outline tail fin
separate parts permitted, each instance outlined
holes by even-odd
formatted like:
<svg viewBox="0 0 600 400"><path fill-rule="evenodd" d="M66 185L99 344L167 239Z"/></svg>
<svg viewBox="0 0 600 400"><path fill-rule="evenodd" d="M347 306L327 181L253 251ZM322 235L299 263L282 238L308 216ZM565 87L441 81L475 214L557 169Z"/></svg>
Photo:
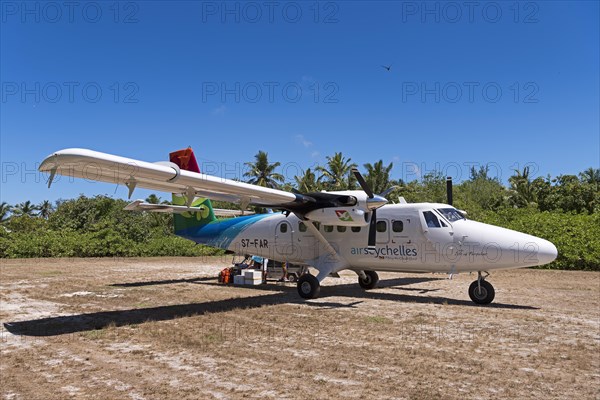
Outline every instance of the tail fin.
<svg viewBox="0 0 600 400"><path fill-rule="evenodd" d="M201 208L200 212L190 213L174 214L174 225L175 233L185 231L191 228L198 228L216 220L210 199L205 198L199 198L194 200L191 206ZM170 153L170 161L174 163L184 170L200 173L199 167L192 149L188 148ZM186 199L183 195L172 193L172 203L175 205L186 205Z"/></svg>

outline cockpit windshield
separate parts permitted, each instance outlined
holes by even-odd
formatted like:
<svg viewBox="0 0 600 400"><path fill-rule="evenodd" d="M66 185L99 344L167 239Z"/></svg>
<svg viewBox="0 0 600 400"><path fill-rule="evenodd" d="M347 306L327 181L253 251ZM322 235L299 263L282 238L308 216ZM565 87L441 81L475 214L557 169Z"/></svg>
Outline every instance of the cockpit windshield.
<svg viewBox="0 0 600 400"><path fill-rule="evenodd" d="M454 208L441 208L436 210L442 215L450 222L452 222L465 219L463 215L460 213Z"/></svg>

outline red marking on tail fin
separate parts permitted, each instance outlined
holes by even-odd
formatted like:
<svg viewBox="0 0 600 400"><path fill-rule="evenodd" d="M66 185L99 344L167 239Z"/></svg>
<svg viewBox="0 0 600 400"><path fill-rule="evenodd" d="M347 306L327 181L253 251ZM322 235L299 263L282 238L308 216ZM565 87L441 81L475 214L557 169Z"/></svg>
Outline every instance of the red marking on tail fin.
<svg viewBox="0 0 600 400"><path fill-rule="evenodd" d="M200 173L200 170L193 151L191 148L184 149L170 153L170 161L174 163L184 170Z"/></svg>

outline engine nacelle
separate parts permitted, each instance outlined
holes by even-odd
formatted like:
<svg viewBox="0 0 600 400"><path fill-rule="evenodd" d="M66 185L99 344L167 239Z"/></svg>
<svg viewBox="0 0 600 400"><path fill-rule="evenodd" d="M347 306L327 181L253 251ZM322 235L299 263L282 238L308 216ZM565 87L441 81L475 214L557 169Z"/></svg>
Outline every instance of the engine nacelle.
<svg viewBox="0 0 600 400"><path fill-rule="evenodd" d="M306 214L305 217L312 221L317 221L323 224L328 225L351 226L365 226L369 223L365 220L365 213L363 210L351 207L333 207L329 208L323 208L312 211Z"/></svg>

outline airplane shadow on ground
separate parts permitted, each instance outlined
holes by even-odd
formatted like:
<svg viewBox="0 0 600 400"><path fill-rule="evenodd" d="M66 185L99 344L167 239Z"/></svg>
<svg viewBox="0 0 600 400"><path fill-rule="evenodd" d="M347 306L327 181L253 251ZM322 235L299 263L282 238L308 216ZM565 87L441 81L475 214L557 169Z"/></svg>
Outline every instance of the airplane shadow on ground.
<svg viewBox="0 0 600 400"><path fill-rule="evenodd" d="M335 308L354 308L367 299L428 304L443 304L456 306L481 307L467 300L448 299L443 297L421 296L383 292L377 290L365 291L356 284L340 284L342 285L322 286L319 299L307 301L300 299L295 286L275 285L245 286L244 289L277 292L270 294L205 302L145 308L85 313L67 316L51 317L24 321L4 323L4 328L11 333L17 335L46 337L101 329L110 325L119 326L135 325L153 321L164 321L187 317L238 310L259 308L265 306L284 304L305 304L312 307ZM377 287L396 289L400 286L443 279L443 278L401 278L381 281ZM185 282L206 285L219 285L213 277L192 279L145 282L139 283L147 285ZM493 303L484 307L496 309L536 310L540 308L529 306ZM329 297L348 297L356 301L347 304L334 301L321 301ZM134 283L111 285L116 286L135 287ZM422 291L423 289L409 288Z"/></svg>
<svg viewBox="0 0 600 400"><path fill-rule="evenodd" d="M195 277L197 278L179 279L160 280L152 281L141 281L137 282L119 283L111 284L108 286L115 287L139 287L148 286L169 284L184 283L191 283L209 281L213 281L216 279L212 277Z"/></svg>

